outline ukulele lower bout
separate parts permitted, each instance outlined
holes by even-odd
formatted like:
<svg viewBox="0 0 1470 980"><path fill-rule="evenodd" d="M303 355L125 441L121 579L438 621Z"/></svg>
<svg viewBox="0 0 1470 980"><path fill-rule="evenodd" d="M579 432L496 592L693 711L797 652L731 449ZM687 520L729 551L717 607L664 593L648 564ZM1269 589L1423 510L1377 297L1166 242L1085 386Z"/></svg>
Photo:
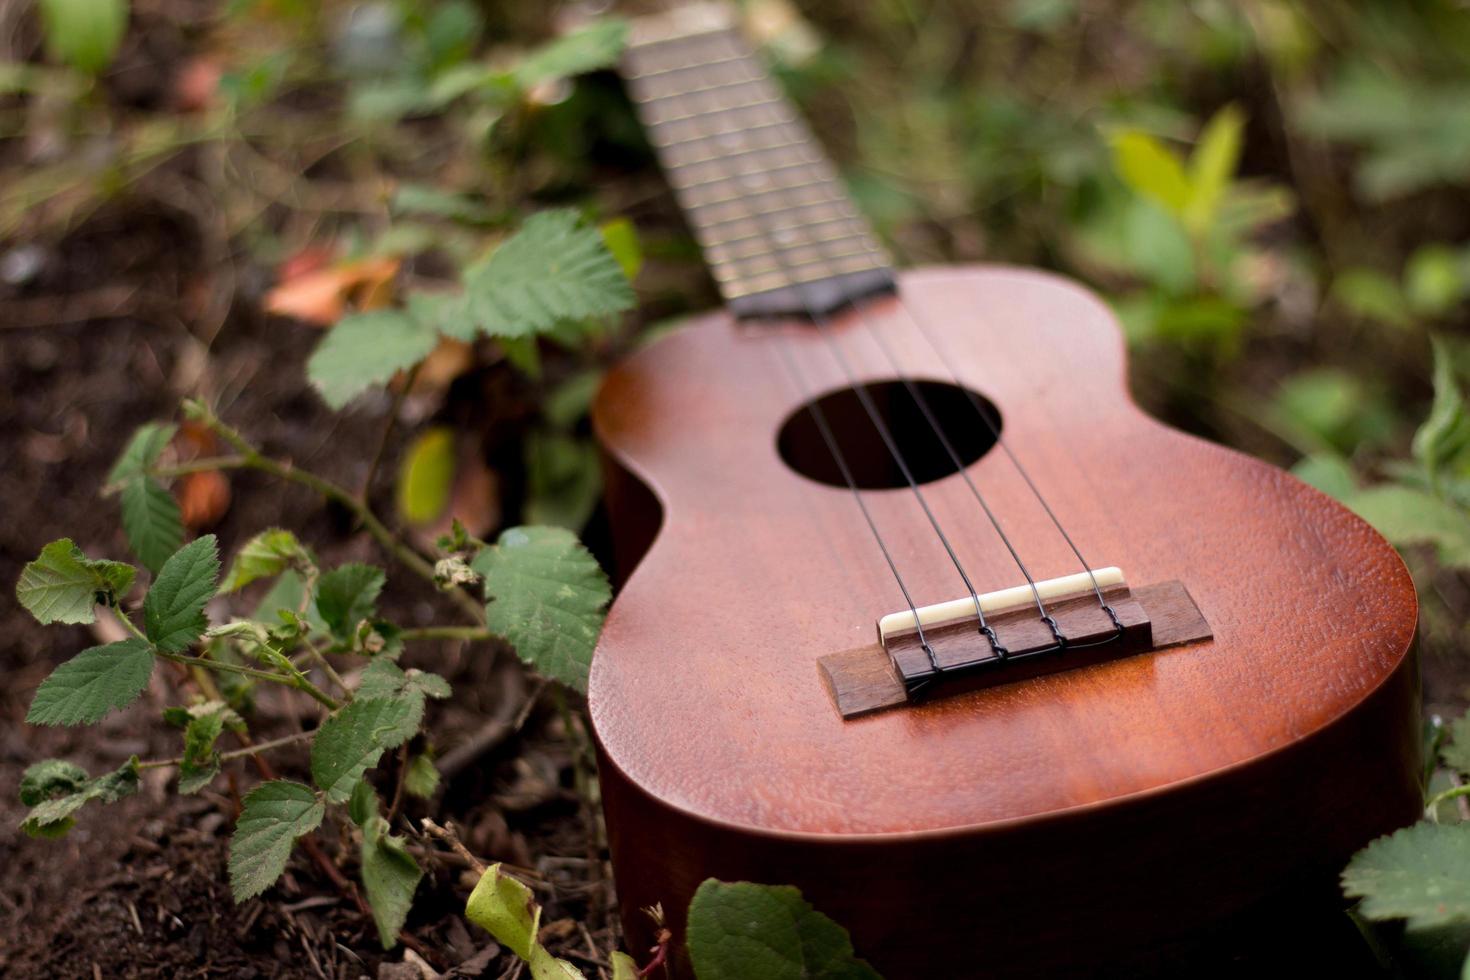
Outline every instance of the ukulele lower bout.
<svg viewBox="0 0 1470 980"><path fill-rule="evenodd" d="M1347 509L1271 466L1159 426L1128 400L1122 338L1104 303L1055 276L1001 267L905 272L899 294L833 319L829 339L799 321L740 329L727 313L710 314L644 348L611 371L594 404L594 425L608 456L608 502L622 583L594 657L589 690L609 836L630 949L653 942L642 907L661 903L679 944L689 899L705 877L797 885L816 907L850 929L857 950L888 978L1040 974L1122 960L1180 942L1301 880L1328 882L1366 840L1412 821L1419 810L1417 683L1412 655L1417 609L1412 583L1394 549ZM1125 568L1150 632L1150 651L1007 683L956 691L844 719L827 681L834 656L865 649L869 665L888 663L873 634L875 618L903 607L849 490L808 477L782 456L777 434L803 403L859 384L886 385L896 376L871 343L875 331L902 353L906 377L953 382L984 395L1006 421L1005 437L1082 550ZM986 452L966 467L1040 580L1074 572L1076 560L1002 452ZM861 490L861 499L888 536L918 607L955 597L955 574L905 488ZM922 485L981 593L1014 585L1018 575L957 473ZM1181 581L1210 636L1166 646L1157 590ZM949 356L942 362L914 337L908 310L925 319ZM970 623L957 658L983 659L988 646ZM784 343L807 383L795 385L771 343ZM846 377L831 354L841 343L857 377ZM903 697L890 666L883 698ZM995 616L997 636L1019 628Z"/></svg>

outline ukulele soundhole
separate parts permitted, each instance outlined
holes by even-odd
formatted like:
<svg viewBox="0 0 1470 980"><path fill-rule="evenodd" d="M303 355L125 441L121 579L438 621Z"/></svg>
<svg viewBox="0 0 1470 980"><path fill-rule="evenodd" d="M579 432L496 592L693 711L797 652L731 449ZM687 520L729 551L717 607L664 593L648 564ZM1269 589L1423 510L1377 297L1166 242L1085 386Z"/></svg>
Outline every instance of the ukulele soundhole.
<svg viewBox="0 0 1470 980"><path fill-rule="evenodd" d="M874 412L888 430L918 484L938 481L981 459L993 447L1002 428L1001 414L986 397L957 385L925 380L911 382L920 397L916 398L902 380L884 380L862 385ZM827 422L859 490L901 489L909 484L854 387L833 390L813 400ZM784 462L800 475L829 486L847 488L847 482L823 438L808 401L787 417L779 432L777 447ZM948 450L924 413L926 406L950 445Z"/></svg>

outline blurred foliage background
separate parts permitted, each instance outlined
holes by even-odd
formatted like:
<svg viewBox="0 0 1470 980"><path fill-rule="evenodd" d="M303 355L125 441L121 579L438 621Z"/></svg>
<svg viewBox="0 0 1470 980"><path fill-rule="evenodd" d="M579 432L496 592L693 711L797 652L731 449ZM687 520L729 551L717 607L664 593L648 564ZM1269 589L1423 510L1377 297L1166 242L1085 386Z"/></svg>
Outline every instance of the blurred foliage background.
<svg viewBox="0 0 1470 980"><path fill-rule="evenodd" d="M347 418L400 415L401 464L388 494L401 522L431 539L455 512L478 534L521 520L587 527L600 487L585 411L602 367L652 329L718 301L613 72L622 30L611 17L650 11L656 4L375 0L39 0L0 5L0 401L9 400L0 463L14 555L72 528L36 489L70 479L82 457L110 459L117 433L72 430L62 406L29 403L101 383L85 352L120 322L160 358L159 390L207 394L331 436L297 355L346 312L431 298L534 209L571 204L595 220L640 291L638 318L562 329L542 338L443 344L400 392L356 400ZM1470 6L1461 0L872 0L746 0L747 22L900 264L994 261L1052 267L1093 287L1111 301L1128 333L1137 398L1166 421L1283 464L1366 515L1405 549L1424 599L1427 696L1433 710L1462 709L1470 662L1461 657L1470 602L1470 430L1460 393L1470 351ZM229 488L184 490L195 530L225 519ZM242 336L292 352L245 369L220 353ZM135 345L112 363L134 387L142 382ZM342 446L367 467L374 445L346 435ZM152 413L119 395L121 416Z"/></svg>

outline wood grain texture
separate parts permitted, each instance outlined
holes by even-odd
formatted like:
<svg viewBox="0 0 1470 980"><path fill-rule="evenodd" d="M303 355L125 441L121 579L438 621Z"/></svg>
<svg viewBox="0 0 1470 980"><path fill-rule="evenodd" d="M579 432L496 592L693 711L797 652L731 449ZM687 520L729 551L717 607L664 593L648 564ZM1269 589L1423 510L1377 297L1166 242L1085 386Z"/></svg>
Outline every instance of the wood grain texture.
<svg viewBox="0 0 1470 980"><path fill-rule="evenodd" d="M638 907L662 900L677 931L692 890L707 875L793 883L853 933L859 950L892 977L956 975L984 948L988 974L1092 963L1170 941L1308 872L1326 872L1370 837L1413 819L1418 805L1414 587L1396 552L1357 516L1286 474L1249 458L1162 427L1128 400L1121 333L1103 303L1083 289L1046 273L992 267L907 272L900 293L923 318L961 379L1000 407L1007 439L1093 565L1121 565L1135 583L1183 580L1215 633L1212 640L844 721L833 709L815 661L869 641L875 617L903 605L849 493L798 477L777 455L776 431L805 398L771 345L788 344L812 393L847 385L824 339L807 326L735 325L725 313L702 318L633 356L610 374L594 406L594 424L613 462L651 489L663 509L660 533L613 605L591 669L590 695L618 886L633 949L648 935ZM1076 572L1076 562L1001 451L991 451L969 469L1038 579ZM907 490L863 494L920 605L961 593L954 573ZM893 376L866 330L881 330L911 376L946 381L950 374L894 300L836 323L836 340L867 381ZM981 592L1015 584L1016 570L957 475L924 489ZM615 479L611 499L640 499ZM646 528L651 518L630 508L627 524ZM913 949L916 923L929 939Z"/></svg>

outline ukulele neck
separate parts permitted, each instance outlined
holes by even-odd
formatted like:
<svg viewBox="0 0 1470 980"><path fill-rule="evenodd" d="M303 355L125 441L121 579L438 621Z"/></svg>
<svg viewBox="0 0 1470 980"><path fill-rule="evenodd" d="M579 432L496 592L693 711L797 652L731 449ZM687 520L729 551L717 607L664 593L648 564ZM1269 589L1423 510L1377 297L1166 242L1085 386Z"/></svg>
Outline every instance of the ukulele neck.
<svg viewBox="0 0 1470 980"><path fill-rule="evenodd" d="M843 184L807 128L738 31L731 8L721 4L698 4L634 22L622 66L629 90L663 168L729 308L741 318L825 314L840 305L895 288L890 262L846 193Z"/></svg>

